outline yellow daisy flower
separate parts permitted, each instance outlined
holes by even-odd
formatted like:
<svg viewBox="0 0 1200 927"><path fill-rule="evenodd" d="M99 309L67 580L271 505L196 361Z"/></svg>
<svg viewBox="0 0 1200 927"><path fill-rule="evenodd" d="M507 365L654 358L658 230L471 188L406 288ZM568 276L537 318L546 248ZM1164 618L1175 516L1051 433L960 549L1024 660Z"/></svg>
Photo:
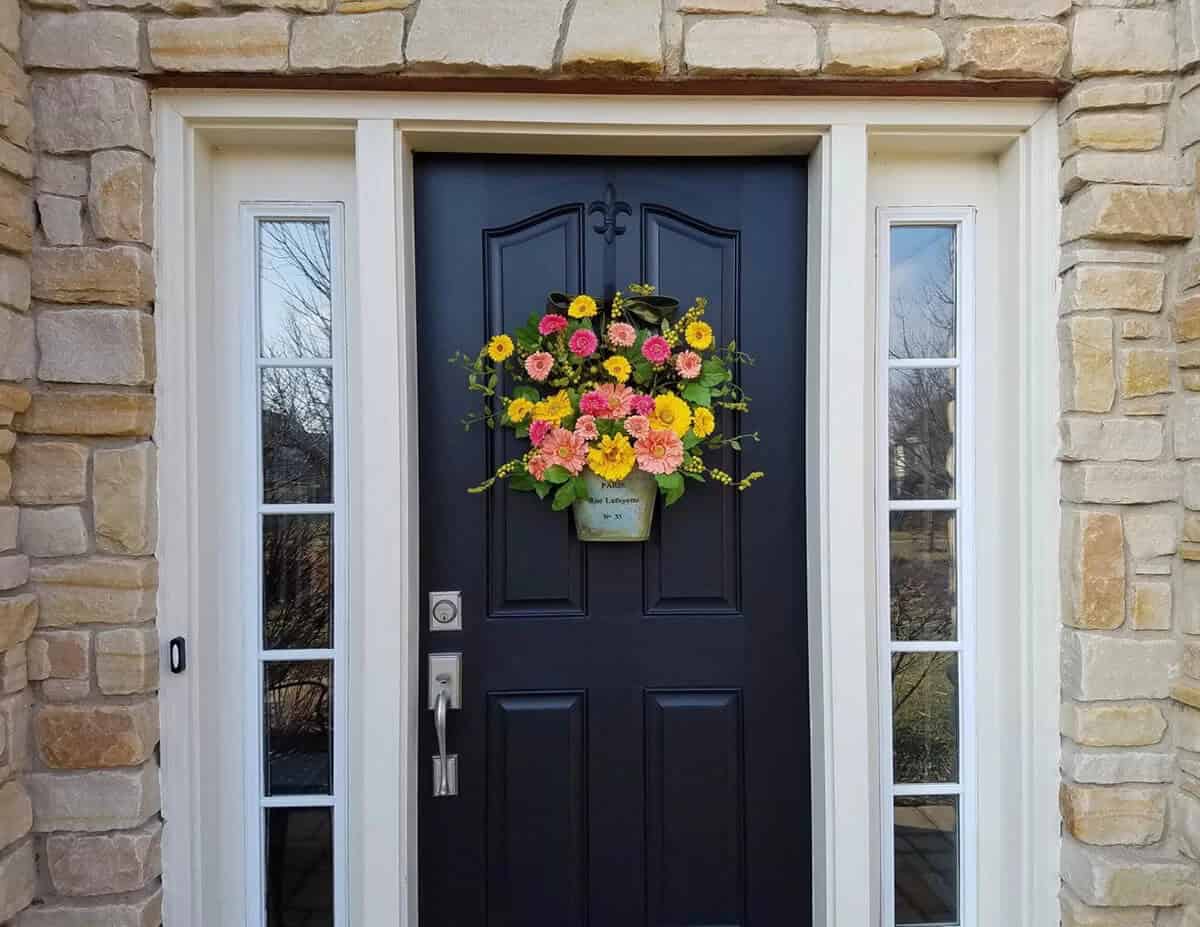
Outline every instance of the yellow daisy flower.
<svg viewBox="0 0 1200 927"><path fill-rule="evenodd" d="M573 408L569 394L564 389L559 392L535 404L532 411L534 420L548 421L557 424L564 418L572 414Z"/></svg>
<svg viewBox="0 0 1200 927"><path fill-rule="evenodd" d="M649 417L650 426L652 430L668 430L672 431L681 438L685 435L691 425L692 415L690 407L683 400L671 393L665 393L655 397L655 408Z"/></svg>
<svg viewBox="0 0 1200 927"><path fill-rule="evenodd" d="M606 360L603 364L605 371L616 380L620 383L624 383L628 380L631 373L631 364L625 357L618 355L614 355Z"/></svg>
<svg viewBox="0 0 1200 927"><path fill-rule="evenodd" d="M514 344L512 338L506 334L502 334L494 337L488 342L487 349L487 354L492 361L499 363L511 356L514 350Z"/></svg>
<svg viewBox="0 0 1200 927"><path fill-rule="evenodd" d="M596 315L598 310L596 302L590 295L584 294L580 294L573 299L569 305L568 310L568 314L574 318L588 318Z"/></svg>
<svg viewBox="0 0 1200 927"><path fill-rule="evenodd" d="M603 479L615 482L622 480L630 473L635 463L635 453L627 437L621 433L615 436L603 436L598 444L592 447L588 453L588 466Z"/></svg>
<svg viewBox="0 0 1200 927"><path fill-rule="evenodd" d="M715 420L713 414L709 408L699 406L694 409L692 427L695 434L698 438L705 438L713 432L715 425Z"/></svg>
<svg viewBox="0 0 1200 927"><path fill-rule="evenodd" d="M713 342L713 330L708 323L701 321L693 321L686 326L685 337L688 345L697 350L704 350L710 348Z"/></svg>
<svg viewBox="0 0 1200 927"><path fill-rule="evenodd" d="M533 402L523 397L518 397L509 404L507 410L509 419L514 422L521 422L533 412L535 407Z"/></svg>

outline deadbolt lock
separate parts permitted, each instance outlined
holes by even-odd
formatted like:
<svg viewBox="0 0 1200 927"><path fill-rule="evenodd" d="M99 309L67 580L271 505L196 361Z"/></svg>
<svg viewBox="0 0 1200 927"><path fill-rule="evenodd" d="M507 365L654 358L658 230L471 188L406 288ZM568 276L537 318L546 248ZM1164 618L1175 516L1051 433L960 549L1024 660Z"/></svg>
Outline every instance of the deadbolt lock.
<svg viewBox="0 0 1200 927"><path fill-rule="evenodd" d="M460 591L429 592L429 631L457 631L462 630L461 595Z"/></svg>

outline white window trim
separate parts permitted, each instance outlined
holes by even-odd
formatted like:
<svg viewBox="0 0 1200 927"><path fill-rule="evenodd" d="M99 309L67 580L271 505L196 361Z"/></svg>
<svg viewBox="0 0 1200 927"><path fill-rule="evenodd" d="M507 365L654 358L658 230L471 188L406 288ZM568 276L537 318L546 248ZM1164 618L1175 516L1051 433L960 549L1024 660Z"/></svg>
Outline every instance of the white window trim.
<svg viewBox="0 0 1200 927"><path fill-rule="evenodd" d="M880 760L879 764L881 865L880 893L883 925L894 925L894 796L957 794L958 890L959 922L966 925L977 924L977 808L975 699L974 464L975 392L975 208L881 207L876 210L877 347L876 414L876 536ZM898 650L958 653L959 680L958 703L958 781L953 791L934 785L898 785L893 782L892 655ZM889 498L889 373L897 367L954 369L956 382L954 467L955 489L954 500L901 502ZM956 344L953 362L918 362L896 364L891 357L891 229L900 226L952 226L955 230L955 272ZM956 641L910 642L900 648L893 646L890 610L891 599L889 523L891 512L904 510L953 511L956 517Z"/></svg>
<svg viewBox="0 0 1200 927"><path fill-rule="evenodd" d="M204 659L198 597L207 540L200 533L195 475L202 462L195 404L204 375L195 319L207 307L207 189L211 146L227 141L309 145L350 132L355 136L358 317L351 321L351 399L369 394L383 425L351 432L350 477L370 506L354 505L355 611L385 614L355 670L363 705L386 706L398 722L393 732L351 721L351 770L362 790L350 796L351 923L365 927L416 927L417 558L414 315L411 153L415 150L617 154L696 153L731 154L810 153L809 439L818 450L808 460L813 798L814 923L850 927L879 923L879 863L877 796L874 525L874 428L870 404L875 339L866 279L873 225L867 209L868 139L998 153L1007 167L1020 289L1013 314L1022 333L1019 436L1023 463L1019 547L1023 663L1020 809L1021 872L1003 890L1020 901L1009 923L1053 923L1057 915L1058 868L1057 767L1058 645L1054 619L1057 607L1056 343L1054 333L1058 241L1056 121L1053 105L1040 101L857 100L826 98L417 93L395 94L160 91L155 94L157 140L158 414L155 438L160 445L160 637L196 640L193 658ZM199 862L205 807L198 791L204 694L188 674L164 677L161 692L165 835L165 923L202 927L206 882ZM360 763L369 739L371 763Z"/></svg>

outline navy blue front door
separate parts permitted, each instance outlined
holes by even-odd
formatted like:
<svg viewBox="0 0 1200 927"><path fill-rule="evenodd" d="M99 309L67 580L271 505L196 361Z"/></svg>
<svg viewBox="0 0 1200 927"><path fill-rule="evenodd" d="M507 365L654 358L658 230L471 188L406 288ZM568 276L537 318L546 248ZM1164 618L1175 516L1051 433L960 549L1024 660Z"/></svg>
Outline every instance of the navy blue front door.
<svg viewBox="0 0 1200 927"><path fill-rule="evenodd" d="M462 590L463 631L422 634L422 674L429 651L463 652L463 708L449 713L449 751L458 754L458 796L434 798L430 758L436 751L432 713L421 711L419 886L422 927L771 927L809 924L811 905L810 787L804 496L805 164L797 159L636 159L428 156L416 160L415 183L419 357L422 598L431 590ZM760 432L763 440L723 466L765 470L768 476L744 494L693 483L681 503L656 515L653 537L647 543L582 544L567 514L503 487L483 497L464 492L520 448L504 436L459 424L474 402L449 358L543 310L548 291L601 295L642 280L688 304L703 295L719 341L735 340L759 362L741 372L754 412L720 427Z"/></svg>

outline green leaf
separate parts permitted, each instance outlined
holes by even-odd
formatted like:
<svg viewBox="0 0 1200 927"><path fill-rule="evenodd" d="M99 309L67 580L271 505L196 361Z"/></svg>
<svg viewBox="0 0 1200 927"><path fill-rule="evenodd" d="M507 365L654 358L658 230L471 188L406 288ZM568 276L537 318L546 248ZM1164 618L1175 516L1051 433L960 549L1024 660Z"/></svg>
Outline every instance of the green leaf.
<svg viewBox="0 0 1200 927"><path fill-rule="evenodd" d="M684 494L685 486L683 475L677 470L675 473L664 475L657 475L656 480L663 495L664 505L668 507L674 504Z"/></svg>
<svg viewBox="0 0 1200 927"><path fill-rule="evenodd" d="M539 499L544 500L551 490L551 484L544 481L533 480L533 486L534 492L538 495Z"/></svg>
<svg viewBox="0 0 1200 927"><path fill-rule="evenodd" d="M711 405L711 394L709 389L697 383L689 383L682 391L682 397L693 404L707 407Z"/></svg>
<svg viewBox="0 0 1200 927"><path fill-rule="evenodd" d="M560 485L554 496L552 503L552 509L555 511L561 511L571 505L575 500L575 490L573 480Z"/></svg>
<svg viewBox="0 0 1200 927"><path fill-rule="evenodd" d="M683 471L684 477L702 483L706 482L706 478L700 473L694 473L690 471Z"/></svg>
<svg viewBox="0 0 1200 927"><path fill-rule="evenodd" d="M537 389L527 385L521 385L513 389L513 398L524 398L532 402L540 401L541 397Z"/></svg>
<svg viewBox="0 0 1200 927"><path fill-rule="evenodd" d="M514 491L523 492L532 492L534 489L534 481L531 475L525 472L517 472L509 478L509 484Z"/></svg>
<svg viewBox="0 0 1200 927"><path fill-rule="evenodd" d="M740 452L742 450L742 446L739 440L735 439L732 439L727 443L735 450Z"/></svg>
<svg viewBox="0 0 1200 927"><path fill-rule="evenodd" d="M682 441L683 445L686 450L690 450L700 443L701 439L697 437L693 431L689 430Z"/></svg>
<svg viewBox="0 0 1200 927"><path fill-rule="evenodd" d="M589 496L589 493L586 481L581 475L573 479L575 490L575 498L580 501L586 501Z"/></svg>
<svg viewBox="0 0 1200 927"><path fill-rule="evenodd" d="M553 465L546 470L544 474L544 480L555 485L567 483L571 478L571 474L563 467L559 465Z"/></svg>

